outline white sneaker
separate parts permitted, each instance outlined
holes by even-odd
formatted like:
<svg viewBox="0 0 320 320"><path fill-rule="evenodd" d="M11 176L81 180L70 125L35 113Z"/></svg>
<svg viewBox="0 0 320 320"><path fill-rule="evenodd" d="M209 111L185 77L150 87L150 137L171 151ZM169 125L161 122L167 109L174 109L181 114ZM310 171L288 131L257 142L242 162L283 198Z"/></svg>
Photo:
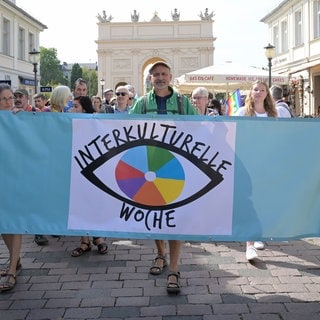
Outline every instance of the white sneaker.
<svg viewBox="0 0 320 320"><path fill-rule="evenodd" d="M252 245L250 246L248 246L246 250L246 258L248 261L253 260L259 257L258 256L258 255L256 250L254 246Z"/></svg>
<svg viewBox="0 0 320 320"><path fill-rule="evenodd" d="M265 244L261 241L255 241L254 244L254 248L258 250L263 250L265 248Z"/></svg>

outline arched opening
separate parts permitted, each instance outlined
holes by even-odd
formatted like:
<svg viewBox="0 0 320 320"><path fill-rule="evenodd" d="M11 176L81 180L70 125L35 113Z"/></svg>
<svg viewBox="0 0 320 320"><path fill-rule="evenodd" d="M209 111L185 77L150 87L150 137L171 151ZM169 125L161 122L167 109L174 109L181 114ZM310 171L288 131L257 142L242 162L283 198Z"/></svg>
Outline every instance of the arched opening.
<svg viewBox="0 0 320 320"><path fill-rule="evenodd" d="M143 95L147 94L152 88L152 86L149 77L149 69L151 68L152 64L158 61L168 62L164 59L159 57L154 57L149 59L143 64L142 69L142 81L141 86L143 89Z"/></svg>

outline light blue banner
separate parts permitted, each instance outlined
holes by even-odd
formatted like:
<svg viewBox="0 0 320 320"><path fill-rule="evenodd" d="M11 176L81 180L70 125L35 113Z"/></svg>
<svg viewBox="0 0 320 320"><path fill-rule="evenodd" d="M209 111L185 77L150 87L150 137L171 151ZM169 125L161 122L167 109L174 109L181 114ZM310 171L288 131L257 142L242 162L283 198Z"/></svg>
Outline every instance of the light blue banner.
<svg viewBox="0 0 320 320"><path fill-rule="evenodd" d="M6 111L0 111L0 118L0 233L80 235L97 235L126 238L175 239L237 241L250 240L283 240L315 236L319 236L320 216L320 149L317 145L317 138L320 134L320 123L318 119L279 119L228 117L177 116L101 115L38 113L19 113L15 115ZM171 234L147 232L122 232L111 230L94 230L90 229L72 230L68 229L68 217L69 213L73 139L72 132L72 119L115 119L120 124L129 120L133 122L143 119L147 122L154 122L160 119L173 120L177 122L199 121L199 125L207 122L236 124L236 136L234 170L234 190L220 199L212 200L212 208L216 207L217 201L233 201L232 228L232 235L202 234ZM199 221L198 214L194 211L194 218L184 222L191 225L204 224L214 224L215 220ZM96 213L88 211L88 221Z"/></svg>

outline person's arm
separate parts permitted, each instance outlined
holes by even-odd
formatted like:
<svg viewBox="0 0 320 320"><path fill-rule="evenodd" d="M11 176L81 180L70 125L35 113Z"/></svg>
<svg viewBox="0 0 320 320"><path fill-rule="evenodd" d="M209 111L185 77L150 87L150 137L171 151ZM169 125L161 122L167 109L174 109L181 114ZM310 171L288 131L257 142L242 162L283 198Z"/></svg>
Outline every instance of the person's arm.
<svg viewBox="0 0 320 320"><path fill-rule="evenodd" d="M129 110L128 114L141 114L142 112L142 106L144 97L140 97L133 105Z"/></svg>
<svg viewBox="0 0 320 320"><path fill-rule="evenodd" d="M12 108L12 113L15 114L19 112L24 111L23 107L19 107L15 106Z"/></svg>
<svg viewBox="0 0 320 320"><path fill-rule="evenodd" d="M198 110L194 107L190 100L185 96L183 96L183 100L184 110L186 115L199 115L199 114Z"/></svg>

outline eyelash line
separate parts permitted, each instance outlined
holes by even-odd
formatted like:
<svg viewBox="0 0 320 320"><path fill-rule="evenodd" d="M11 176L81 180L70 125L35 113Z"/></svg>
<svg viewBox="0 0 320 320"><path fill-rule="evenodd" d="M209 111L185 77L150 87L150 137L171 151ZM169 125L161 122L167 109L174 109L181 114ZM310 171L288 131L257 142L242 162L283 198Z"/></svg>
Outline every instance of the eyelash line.
<svg viewBox="0 0 320 320"><path fill-rule="evenodd" d="M152 208L154 210L167 210L182 206L197 199L219 184L224 180L222 174L214 170L207 164L200 160L195 156L190 154L187 152L176 147L162 142L144 139L146 140L133 141L113 149L107 153L100 156L95 161L91 163L85 168L81 172L87 179L97 187L116 198L122 200L122 198L115 192L104 184L94 173L96 169L116 155L130 148L136 147L141 145L154 146L167 149L180 155L187 159L203 172L206 173L210 180L208 184L198 192L183 200L163 206L153 206L137 203L129 198L124 201L133 206L148 209Z"/></svg>

